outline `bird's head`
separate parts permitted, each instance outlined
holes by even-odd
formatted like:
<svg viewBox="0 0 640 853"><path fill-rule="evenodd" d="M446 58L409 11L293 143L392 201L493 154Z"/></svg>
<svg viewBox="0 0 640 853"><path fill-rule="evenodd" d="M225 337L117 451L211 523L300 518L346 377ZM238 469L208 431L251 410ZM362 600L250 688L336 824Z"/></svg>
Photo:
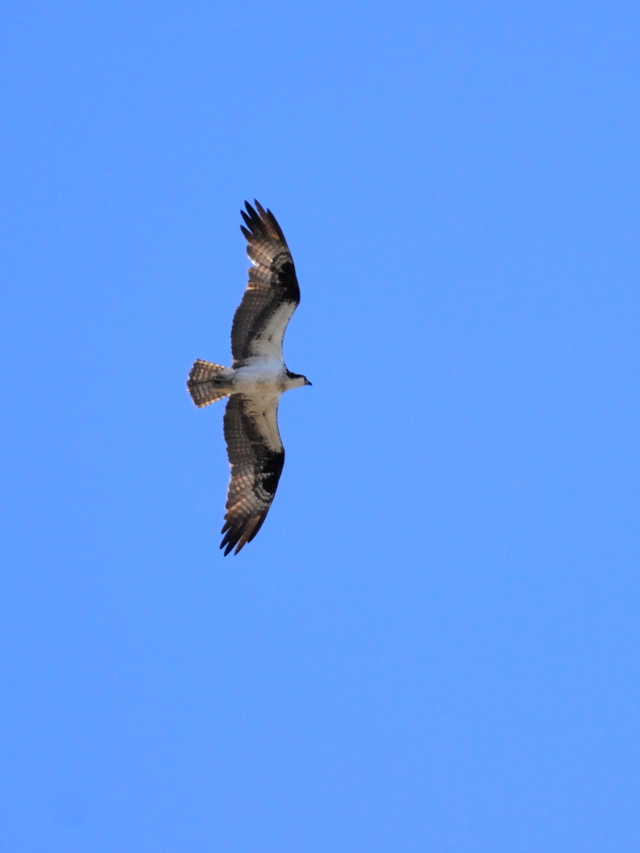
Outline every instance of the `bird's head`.
<svg viewBox="0 0 640 853"><path fill-rule="evenodd" d="M287 377L289 381L289 387L294 388L303 387L307 385L311 386L313 384L303 375L294 373L288 370L287 371Z"/></svg>

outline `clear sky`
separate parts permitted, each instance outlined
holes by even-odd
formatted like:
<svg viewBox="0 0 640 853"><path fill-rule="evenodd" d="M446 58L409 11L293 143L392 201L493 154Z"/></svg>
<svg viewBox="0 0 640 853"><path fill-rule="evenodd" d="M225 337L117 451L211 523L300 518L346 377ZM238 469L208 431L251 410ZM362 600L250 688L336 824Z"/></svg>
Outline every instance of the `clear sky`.
<svg viewBox="0 0 640 853"><path fill-rule="evenodd" d="M2 405L0 850L13 853L633 853L639 850L639 650L638 263L640 8L637 3L491 0L272 2L8 1L3 10L1 147ZM259 536L235 559L218 551L228 474L220 405L197 411L184 384L194 358L230 363L230 322L245 286L247 262L238 208L254 196L276 213L294 253L303 295L285 345L288 366L314 383L284 396L279 419L288 457L274 506Z"/></svg>

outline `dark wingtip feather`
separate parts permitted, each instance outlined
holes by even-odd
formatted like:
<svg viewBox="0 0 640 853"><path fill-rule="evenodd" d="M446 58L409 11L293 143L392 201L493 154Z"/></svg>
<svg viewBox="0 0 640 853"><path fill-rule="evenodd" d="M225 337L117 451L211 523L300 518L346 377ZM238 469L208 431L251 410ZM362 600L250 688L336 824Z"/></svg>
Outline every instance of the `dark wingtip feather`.
<svg viewBox="0 0 640 853"><path fill-rule="evenodd" d="M243 210L240 210L241 214L243 218L244 222L249 229L252 230L255 224L255 220L251 217ZM243 228L242 224L240 228Z"/></svg>
<svg viewBox="0 0 640 853"><path fill-rule="evenodd" d="M224 535L220 545L220 549L224 549L224 556L227 556L236 546L242 538L246 525L243 520L232 522L231 519L226 519L221 531ZM242 543L237 549L235 553L237 554L241 548L246 543Z"/></svg>
<svg viewBox="0 0 640 853"><path fill-rule="evenodd" d="M226 556L235 548L234 555L237 555L247 543L251 542L257 534L265 521L267 513L242 519L234 523L229 519L226 520L221 533L225 534L219 547L224 550L224 556Z"/></svg>
<svg viewBox="0 0 640 853"><path fill-rule="evenodd" d="M220 545L220 549L224 549L224 556L228 556L228 555L233 549L237 543L239 536L237 535L232 535L231 530L223 539Z"/></svg>
<svg viewBox="0 0 640 853"><path fill-rule="evenodd" d="M254 201L262 219L268 228L272 229L280 240L282 240L286 245L286 240L283 232L275 216L268 207L266 211L256 199Z"/></svg>
<svg viewBox="0 0 640 853"><path fill-rule="evenodd" d="M244 221L250 232L250 237L268 237L269 234L267 222L252 206L249 202L245 202L247 211L242 210L240 211ZM243 231L246 237L246 231Z"/></svg>
<svg viewBox="0 0 640 853"><path fill-rule="evenodd" d="M249 230L250 235L241 224L241 228L247 240L252 236L257 236L274 238L280 240L286 245L286 240L283 232L274 214L267 207L266 211L257 199L254 199L255 208L247 201L245 201L246 210L240 211L244 221Z"/></svg>
<svg viewBox="0 0 640 853"><path fill-rule="evenodd" d="M247 542L245 541L241 541L242 537L239 532L236 535L229 537L229 533L224 537L219 547L224 550L224 556L228 556L232 552L234 548L236 549L234 555L237 555Z"/></svg>
<svg viewBox="0 0 640 853"><path fill-rule="evenodd" d="M246 221L248 219L254 222L260 222L260 217L258 213L254 207L247 201L245 201L246 211L241 211L242 214Z"/></svg>

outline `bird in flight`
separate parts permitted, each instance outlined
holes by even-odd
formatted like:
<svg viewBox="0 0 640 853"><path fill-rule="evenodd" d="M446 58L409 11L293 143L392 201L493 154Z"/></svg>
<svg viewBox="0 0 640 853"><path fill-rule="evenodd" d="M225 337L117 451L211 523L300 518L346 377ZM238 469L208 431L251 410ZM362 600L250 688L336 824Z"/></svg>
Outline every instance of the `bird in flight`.
<svg viewBox="0 0 640 853"><path fill-rule="evenodd" d="M280 398L285 391L311 384L305 376L290 372L284 363L283 340L287 326L300 300L300 292L293 259L281 228L272 212L263 208L256 199L254 208L249 202L241 213L245 224L241 229L247 241L247 253L253 264L249 269L248 286L234 317L231 335L233 368L198 359L192 366L187 385L194 403L200 408L229 397L224 417L224 432L231 472L221 546L226 557L235 547L235 555L255 537L265 520L273 501L284 464L285 453L278 427L277 414Z"/></svg>

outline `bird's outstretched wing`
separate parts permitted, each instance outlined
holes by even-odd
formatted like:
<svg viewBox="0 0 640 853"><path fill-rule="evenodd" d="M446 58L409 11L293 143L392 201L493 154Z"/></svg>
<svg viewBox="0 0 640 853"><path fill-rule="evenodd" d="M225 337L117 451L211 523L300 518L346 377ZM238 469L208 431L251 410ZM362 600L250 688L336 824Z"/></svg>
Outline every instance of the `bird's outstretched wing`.
<svg viewBox="0 0 640 853"><path fill-rule="evenodd" d="M241 211L246 226L240 226L248 242L247 252L254 265L249 270L249 282L242 301L235 314L232 329L232 351L235 368L244 365L253 357L283 362L282 346L285 330L300 300L300 292L293 260L283 233L274 215L255 201L255 208L246 201L246 211Z"/></svg>
<svg viewBox="0 0 640 853"><path fill-rule="evenodd" d="M224 430L231 472L221 546L226 557L234 548L236 554L257 535L266 517L273 501L284 464L285 454L278 428L277 415L280 393L253 395L233 394L229 400L224 417Z"/></svg>

